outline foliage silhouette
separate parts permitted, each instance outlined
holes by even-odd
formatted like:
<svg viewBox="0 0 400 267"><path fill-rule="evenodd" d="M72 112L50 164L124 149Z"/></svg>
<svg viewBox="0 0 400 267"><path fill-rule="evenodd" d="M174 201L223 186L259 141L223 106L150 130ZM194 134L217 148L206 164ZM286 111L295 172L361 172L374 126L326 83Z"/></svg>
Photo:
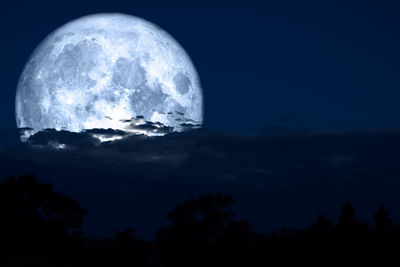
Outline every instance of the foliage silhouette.
<svg viewBox="0 0 400 267"><path fill-rule="evenodd" d="M167 214L171 222L171 226L159 229L157 242L160 256L159 262L166 266L289 266L303 264L310 266L355 266L375 264L381 266L393 260L398 261L395 251L400 248L399 241L400 241L398 228L394 227L384 207L380 207L374 217L376 224L372 229L367 224L356 219L354 207L348 200L343 205L336 225L325 215L320 213L315 222L309 229L292 230L288 231L284 229L270 235L256 233L246 220L236 220L230 205L234 203L232 196L214 195L208 195L188 200ZM378 240L383 240L383 244L379 244Z"/></svg>
<svg viewBox="0 0 400 267"><path fill-rule="evenodd" d="M397 265L399 261L397 254L400 248L400 229L390 218L388 212L382 204L373 216L374 226L357 220L355 209L349 201L344 202L336 224L324 214L319 213L314 223L307 229L282 230L271 234L257 233L246 220L236 218L232 206L235 202L233 196L220 194L209 194L190 199L178 205L166 215L171 224L159 229L155 242L147 242L135 236L135 231L129 228L116 232L115 237L106 239L82 239L81 225L86 209L78 202L65 195L54 192L51 185L38 182L33 174L16 177L10 177L0 182L0 266L108 266L112 267L127 266L175 266L291 266L295 265L318 266L382 266Z"/></svg>
<svg viewBox="0 0 400 267"><path fill-rule="evenodd" d="M217 194L216 196L210 194L194 199L192 198L182 204L177 205L175 209L169 212L167 217L172 222L169 227L160 229L157 234L157 241L160 251L161 260L168 266L188 266L188 264L193 264L193 266L203 266L211 261L215 256L215 252L213 246L215 241L223 235L226 229L233 219L233 212L230 205L235 202L232 196Z"/></svg>
<svg viewBox="0 0 400 267"><path fill-rule="evenodd" d="M154 262L156 258L154 254L155 252L153 244L144 241L138 238L134 235L135 231L132 229L126 229L116 232L115 238L105 239L87 239L86 245L83 249L81 262L81 266L108 266L112 267L127 266L139 266L143 267L148 266L154 266L153 262Z"/></svg>
<svg viewBox="0 0 400 267"><path fill-rule="evenodd" d="M375 224L375 231L381 234L381 235L385 235L386 233L390 233L393 229L393 225L388 213L382 203L377 211L373 217Z"/></svg>
<svg viewBox="0 0 400 267"><path fill-rule="evenodd" d="M46 261L63 258L68 261L73 259L79 252L78 248L81 234L81 225L83 218L87 211L79 202L65 195L54 192L51 184L37 183L35 175L25 175L17 177L9 177L0 182L0 212L1 216L0 225L0 245L2 257L0 257L0 261L8 261L10 257L16 256L13 261L21 260L21 267L25 261L29 265L42 261ZM24 259L18 257L18 255L24 255Z"/></svg>

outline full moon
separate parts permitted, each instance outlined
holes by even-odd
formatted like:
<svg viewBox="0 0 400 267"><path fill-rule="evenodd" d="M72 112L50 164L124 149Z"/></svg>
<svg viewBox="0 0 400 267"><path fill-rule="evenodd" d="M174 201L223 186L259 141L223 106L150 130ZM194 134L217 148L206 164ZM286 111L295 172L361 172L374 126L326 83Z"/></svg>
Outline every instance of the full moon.
<svg viewBox="0 0 400 267"><path fill-rule="evenodd" d="M16 93L16 121L19 128L31 128L33 133L49 128L77 132L87 129L100 128L126 130L128 120L140 116L143 120L155 123L161 123L178 131L184 129L179 126L186 122L203 123L203 100L199 77L193 64L184 49L166 32L154 24L137 17L120 14L97 14L80 18L70 22L50 34L34 51L21 74Z"/></svg>

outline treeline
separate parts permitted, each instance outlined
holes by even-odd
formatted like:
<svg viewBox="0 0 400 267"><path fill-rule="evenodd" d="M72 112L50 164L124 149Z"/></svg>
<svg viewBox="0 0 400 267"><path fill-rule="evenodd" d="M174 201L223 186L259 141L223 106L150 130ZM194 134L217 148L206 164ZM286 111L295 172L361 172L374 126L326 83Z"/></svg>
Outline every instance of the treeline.
<svg viewBox="0 0 400 267"><path fill-rule="evenodd" d="M374 225L357 220L353 206L347 201L343 204L337 224L322 214L318 215L315 222L308 229L284 230L270 234L257 233L247 221L236 219L231 205L235 203L233 196L218 194L214 195L210 194L190 199L178 205L168 213L169 225L158 230L156 241L146 242L136 236L132 229L118 231L113 239L82 239L81 225L87 210L77 201L65 195L54 192L51 185L38 182L33 175L16 177L10 177L0 182L0 266L164 266L168 267L199 266L316 266L395 266L399 264L400 234L400 227L392 223L388 213L382 204L373 216Z"/></svg>

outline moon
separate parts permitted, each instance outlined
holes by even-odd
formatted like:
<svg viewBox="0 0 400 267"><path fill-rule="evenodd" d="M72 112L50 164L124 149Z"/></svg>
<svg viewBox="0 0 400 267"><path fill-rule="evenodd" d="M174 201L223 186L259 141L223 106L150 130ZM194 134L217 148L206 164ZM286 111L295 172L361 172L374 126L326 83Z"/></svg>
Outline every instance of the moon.
<svg viewBox="0 0 400 267"><path fill-rule="evenodd" d="M83 130L97 128L127 130L127 120L139 117L148 122L161 123L178 131L182 130L181 123L190 121L201 124L203 120L203 95L198 74L190 58L176 40L159 27L141 18L122 14L96 14L77 19L66 24L49 35L35 50L28 61L19 79L16 96L16 120L18 128L32 128L30 134L49 128L79 132Z"/></svg>

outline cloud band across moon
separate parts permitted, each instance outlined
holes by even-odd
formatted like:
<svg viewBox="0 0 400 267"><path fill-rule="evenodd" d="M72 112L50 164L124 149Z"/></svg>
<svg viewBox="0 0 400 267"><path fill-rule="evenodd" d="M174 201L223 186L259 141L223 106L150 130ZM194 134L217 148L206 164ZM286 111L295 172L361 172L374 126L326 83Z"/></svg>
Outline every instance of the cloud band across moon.
<svg viewBox="0 0 400 267"><path fill-rule="evenodd" d="M203 105L202 92L198 75L192 62L182 47L168 33L151 23L136 17L119 14L99 14L81 18L64 25L48 36L36 49L26 65L18 85L16 99L16 119L18 128L27 127L32 129L31 133L50 128L78 132L86 129L101 128L127 131L126 121L141 116L147 122L160 123L177 131L184 130L183 124L188 121L201 125L203 118ZM181 118L176 118L179 113Z"/></svg>

